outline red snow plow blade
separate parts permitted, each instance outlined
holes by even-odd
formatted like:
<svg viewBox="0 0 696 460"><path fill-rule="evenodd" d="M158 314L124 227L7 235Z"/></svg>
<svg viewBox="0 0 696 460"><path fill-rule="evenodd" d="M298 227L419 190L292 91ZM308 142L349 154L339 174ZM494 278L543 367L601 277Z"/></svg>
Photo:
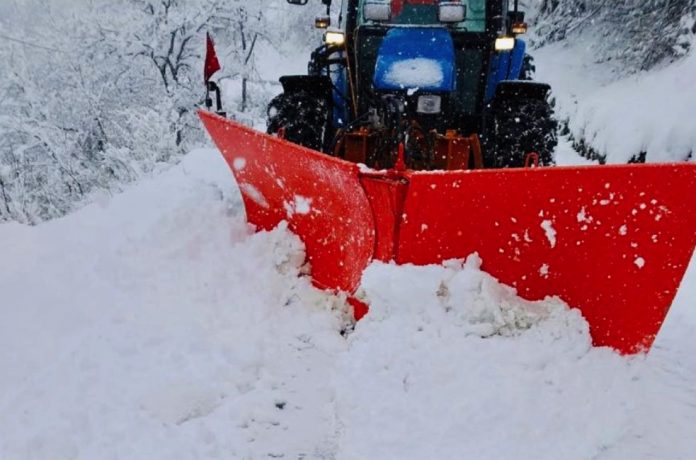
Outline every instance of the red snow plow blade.
<svg viewBox="0 0 696 460"><path fill-rule="evenodd" d="M483 261L483 269L504 283L515 287L521 296L534 301L554 294L581 311L589 323L595 346L610 346L625 354L649 350L674 298L696 243L696 202L692 195L696 187L696 164L562 167L522 169L434 172L361 170L357 165L267 135L206 112L200 112L203 122L230 166L241 189L249 222L267 230L286 219L290 229L304 241L314 281L320 287L354 293L363 271L372 259L426 265L478 253Z"/></svg>

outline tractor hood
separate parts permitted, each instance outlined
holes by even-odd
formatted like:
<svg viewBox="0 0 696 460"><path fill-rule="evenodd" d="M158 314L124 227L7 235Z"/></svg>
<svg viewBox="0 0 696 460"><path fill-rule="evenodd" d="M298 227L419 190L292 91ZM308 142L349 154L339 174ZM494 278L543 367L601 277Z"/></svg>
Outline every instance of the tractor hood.
<svg viewBox="0 0 696 460"><path fill-rule="evenodd" d="M430 27L421 28L406 27L389 29L379 49L374 76L374 86L376 90L387 91L417 89L428 92L452 92L455 88L455 54L452 39L447 29Z"/></svg>

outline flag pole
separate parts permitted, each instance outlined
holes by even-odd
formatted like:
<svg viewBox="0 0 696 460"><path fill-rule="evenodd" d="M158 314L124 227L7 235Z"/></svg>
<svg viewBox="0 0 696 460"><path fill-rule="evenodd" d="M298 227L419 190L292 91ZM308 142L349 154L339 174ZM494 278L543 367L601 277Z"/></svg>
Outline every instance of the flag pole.
<svg viewBox="0 0 696 460"><path fill-rule="evenodd" d="M205 106L208 110L212 110L213 102L211 95L211 91L216 94L216 113L221 116L225 117L226 115L222 108L221 93L219 86L214 82L210 80L214 73L221 69L216 53L212 39L209 33L206 33L206 50L204 66L204 80L206 88Z"/></svg>

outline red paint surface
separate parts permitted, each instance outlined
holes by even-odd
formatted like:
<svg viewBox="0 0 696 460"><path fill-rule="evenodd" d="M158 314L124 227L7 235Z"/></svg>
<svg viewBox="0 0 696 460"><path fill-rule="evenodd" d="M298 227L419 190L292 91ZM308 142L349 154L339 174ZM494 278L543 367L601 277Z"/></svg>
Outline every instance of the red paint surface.
<svg viewBox="0 0 696 460"><path fill-rule="evenodd" d="M653 165L564 167L439 173L409 173L410 183L400 233L397 263L429 264L478 252L483 261L483 269L504 283L515 287L523 298L535 300L556 294L572 307L579 308L590 325L595 345L607 345L627 354L649 349L669 309L691 257L696 240L696 164L674 165ZM548 237L544 225L556 232L555 238Z"/></svg>
<svg viewBox="0 0 696 460"><path fill-rule="evenodd" d="M363 174L359 179L369 201L372 212L376 238L374 255L374 259L387 262L394 259L398 247L399 221L394 217L401 215L408 188L408 184L405 179L398 177L387 177L383 174Z"/></svg>
<svg viewBox="0 0 696 460"><path fill-rule="evenodd" d="M201 111L200 115L207 129L232 170L242 193L248 221L261 229L271 230L282 221L287 221L290 229L304 241L314 281L319 287L353 292L359 284L362 272L372 258L374 247L374 230L372 212L358 177L359 171L357 165L333 158L259 132L208 112ZM309 201L309 213L304 213L296 205L298 200Z"/></svg>
<svg viewBox="0 0 696 460"><path fill-rule="evenodd" d="M554 294L581 311L590 324L594 344L611 346L626 354L649 349L672 302L696 244L696 164L564 167L509 170L432 172L360 172L357 166L255 131L206 112L200 112L203 121L231 167L241 189L249 222L268 230L284 220L305 243L314 281L320 287L355 292L363 270L373 258L401 263L432 264L478 252L484 262L482 268L505 283L516 287L522 297L535 300ZM297 195L311 200L311 211L306 214L286 211ZM546 228L555 231L555 239L548 236Z"/></svg>

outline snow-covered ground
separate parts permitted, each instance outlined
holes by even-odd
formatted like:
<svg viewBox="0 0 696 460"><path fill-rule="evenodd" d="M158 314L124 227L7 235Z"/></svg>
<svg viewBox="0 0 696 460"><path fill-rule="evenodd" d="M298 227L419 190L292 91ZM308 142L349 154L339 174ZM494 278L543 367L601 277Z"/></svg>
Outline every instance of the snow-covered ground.
<svg viewBox="0 0 696 460"><path fill-rule="evenodd" d="M696 273L693 266L651 355L624 359L607 349L590 348L587 326L578 313L555 301L528 303L478 269L476 258L442 267L397 267L375 263L365 273L362 290L372 303L372 312L351 331L344 299L314 289L302 274L303 251L299 241L283 229L254 235L244 222L243 210L228 168L215 150L199 150L189 154L181 164L114 197L101 200L69 216L34 227L5 224L0 229L0 459L254 459L258 458L321 459L559 459L692 459L696 450L696 360L696 310Z"/></svg>

